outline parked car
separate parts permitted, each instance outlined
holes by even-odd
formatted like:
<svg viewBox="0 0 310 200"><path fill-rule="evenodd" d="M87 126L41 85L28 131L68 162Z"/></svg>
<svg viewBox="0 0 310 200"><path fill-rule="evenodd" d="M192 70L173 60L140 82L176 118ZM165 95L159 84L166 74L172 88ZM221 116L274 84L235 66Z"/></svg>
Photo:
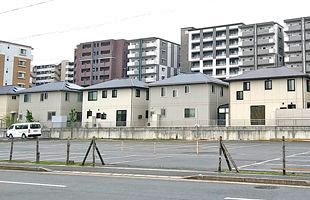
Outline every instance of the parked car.
<svg viewBox="0 0 310 200"><path fill-rule="evenodd" d="M28 123L17 123L13 124L7 129L7 133L6 136L10 138L17 138L19 137L24 139L28 137L42 136L41 135L41 124L37 122L30 122Z"/></svg>

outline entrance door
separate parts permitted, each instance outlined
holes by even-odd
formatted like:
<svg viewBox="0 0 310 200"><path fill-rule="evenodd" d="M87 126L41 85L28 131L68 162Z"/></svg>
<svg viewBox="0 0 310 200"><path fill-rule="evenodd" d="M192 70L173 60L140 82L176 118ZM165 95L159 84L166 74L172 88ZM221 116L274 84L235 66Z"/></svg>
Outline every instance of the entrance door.
<svg viewBox="0 0 310 200"><path fill-rule="evenodd" d="M116 126L126 126L127 116L127 110L117 110L116 113Z"/></svg>
<svg viewBox="0 0 310 200"><path fill-rule="evenodd" d="M263 106L251 106L250 108L251 125L265 125L265 106L261 105Z"/></svg>

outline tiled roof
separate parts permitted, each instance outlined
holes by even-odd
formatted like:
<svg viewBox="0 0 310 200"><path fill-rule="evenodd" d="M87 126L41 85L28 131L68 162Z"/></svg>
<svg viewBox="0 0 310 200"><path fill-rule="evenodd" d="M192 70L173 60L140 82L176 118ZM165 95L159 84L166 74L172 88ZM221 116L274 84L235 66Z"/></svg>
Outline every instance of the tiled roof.
<svg viewBox="0 0 310 200"><path fill-rule="evenodd" d="M107 81L97 84L89 86L83 89L84 90L88 90L103 89L120 88L148 88L148 85L145 83L141 81L134 79L112 79L114 80Z"/></svg>
<svg viewBox="0 0 310 200"><path fill-rule="evenodd" d="M41 92L58 91L67 91L76 92L82 89L83 88L75 84L66 82L52 82L54 83L49 83L37 86L31 88L25 89L19 92L20 93L32 93Z"/></svg>
<svg viewBox="0 0 310 200"><path fill-rule="evenodd" d="M280 78L299 77L308 77L310 76L306 74L290 68L283 66L285 67L266 68L250 71L244 72L243 74L233 77L227 79L225 80L229 82L232 81L251 80L259 79L276 78Z"/></svg>
<svg viewBox="0 0 310 200"><path fill-rule="evenodd" d="M228 84L220 80L205 74L201 73L190 73L186 74L179 74L179 75L168 78L152 83L149 84L150 87L157 86L175 85L192 84L197 84L212 83L222 85L228 85Z"/></svg>
<svg viewBox="0 0 310 200"><path fill-rule="evenodd" d="M0 87L0 95L13 94L13 95L19 93L17 92L25 89L17 86L8 85L10 86L4 86Z"/></svg>

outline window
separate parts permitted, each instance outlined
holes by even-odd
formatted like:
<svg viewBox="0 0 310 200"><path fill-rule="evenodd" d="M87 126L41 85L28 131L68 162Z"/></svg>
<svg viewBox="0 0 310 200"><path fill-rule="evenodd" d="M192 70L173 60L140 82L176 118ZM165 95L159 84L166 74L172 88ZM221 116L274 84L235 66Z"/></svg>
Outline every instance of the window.
<svg viewBox="0 0 310 200"><path fill-rule="evenodd" d="M271 90L272 88L272 80L265 80L265 90Z"/></svg>
<svg viewBox="0 0 310 200"><path fill-rule="evenodd" d="M224 92L223 87L220 87L220 96L223 96Z"/></svg>
<svg viewBox="0 0 310 200"><path fill-rule="evenodd" d="M243 82L243 91L250 91L250 82Z"/></svg>
<svg viewBox="0 0 310 200"><path fill-rule="evenodd" d="M65 101L70 101L70 93L66 92L65 95Z"/></svg>
<svg viewBox="0 0 310 200"><path fill-rule="evenodd" d="M147 88L146 93L146 100L149 100L149 90Z"/></svg>
<svg viewBox="0 0 310 200"><path fill-rule="evenodd" d="M138 119L142 119L143 116L142 115L138 115Z"/></svg>
<svg viewBox="0 0 310 200"><path fill-rule="evenodd" d="M184 111L184 117L187 118L194 118L195 116L195 109L193 108L185 108Z"/></svg>
<svg viewBox="0 0 310 200"><path fill-rule="evenodd" d="M24 60L19 60L18 65L18 66L22 67L26 66L26 61Z"/></svg>
<svg viewBox="0 0 310 200"><path fill-rule="evenodd" d="M296 109L296 104L292 104L292 103L288 105L288 109Z"/></svg>
<svg viewBox="0 0 310 200"><path fill-rule="evenodd" d="M31 100L31 94L24 94L24 102L30 102Z"/></svg>
<svg viewBox="0 0 310 200"><path fill-rule="evenodd" d="M295 79L288 79L287 82L287 90L290 91L295 91Z"/></svg>
<svg viewBox="0 0 310 200"><path fill-rule="evenodd" d="M145 112L145 118L148 119L149 113L149 111L147 109Z"/></svg>
<svg viewBox="0 0 310 200"><path fill-rule="evenodd" d="M101 115L101 119L106 119L107 116L106 113L102 113Z"/></svg>
<svg viewBox="0 0 310 200"><path fill-rule="evenodd" d="M162 108L161 111L161 116L165 116L166 114L166 109Z"/></svg>
<svg viewBox="0 0 310 200"><path fill-rule="evenodd" d="M89 92L88 93L88 101L97 101L97 91L91 91Z"/></svg>
<svg viewBox="0 0 310 200"><path fill-rule="evenodd" d="M116 98L117 96L117 91L118 90L114 89L112 91L112 98Z"/></svg>
<svg viewBox="0 0 310 200"><path fill-rule="evenodd" d="M18 78L21 79L25 79L25 72L18 72Z"/></svg>
<svg viewBox="0 0 310 200"><path fill-rule="evenodd" d="M55 116L56 114L56 112L55 111L52 111L48 112L47 120L50 121L52 120L52 116Z"/></svg>
<svg viewBox="0 0 310 200"><path fill-rule="evenodd" d="M162 87L161 90L161 97L167 96L166 95L166 88Z"/></svg>
<svg viewBox="0 0 310 200"><path fill-rule="evenodd" d="M310 92L310 80L307 80L307 92Z"/></svg>
<svg viewBox="0 0 310 200"><path fill-rule="evenodd" d="M211 92L214 93L215 93L215 89L214 85L211 85Z"/></svg>
<svg viewBox="0 0 310 200"><path fill-rule="evenodd" d="M185 93L190 93L190 86L186 85L184 89L185 89Z"/></svg>
<svg viewBox="0 0 310 200"><path fill-rule="evenodd" d="M96 113L96 117L97 119L101 119L101 113Z"/></svg>
<svg viewBox="0 0 310 200"><path fill-rule="evenodd" d="M92 116L92 112L93 111L89 110L87 112L87 119Z"/></svg>
<svg viewBox="0 0 310 200"><path fill-rule="evenodd" d="M25 49L20 49L20 54L22 55L26 55L27 54L27 50Z"/></svg>
<svg viewBox="0 0 310 200"><path fill-rule="evenodd" d="M17 97L16 96L12 96L12 100L16 100Z"/></svg>
<svg viewBox="0 0 310 200"><path fill-rule="evenodd" d="M135 92L136 94L135 95L136 97L140 97L140 89L136 89Z"/></svg>
<svg viewBox="0 0 310 200"><path fill-rule="evenodd" d="M77 101L80 102L84 101L83 100L83 93L78 93L77 97Z"/></svg>
<svg viewBox="0 0 310 200"><path fill-rule="evenodd" d="M236 99L239 100L243 100L243 91L237 91L236 94Z"/></svg>
<svg viewBox="0 0 310 200"><path fill-rule="evenodd" d="M103 90L102 93L102 98L107 98L107 90Z"/></svg>
<svg viewBox="0 0 310 200"><path fill-rule="evenodd" d="M178 95L178 94L177 90L173 90L173 97L177 97Z"/></svg>

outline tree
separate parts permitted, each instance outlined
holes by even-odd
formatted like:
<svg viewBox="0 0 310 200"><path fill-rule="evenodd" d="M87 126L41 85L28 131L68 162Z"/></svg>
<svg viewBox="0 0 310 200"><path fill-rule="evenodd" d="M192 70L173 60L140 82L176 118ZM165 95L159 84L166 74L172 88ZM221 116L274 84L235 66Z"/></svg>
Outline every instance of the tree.
<svg viewBox="0 0 310 200"><path fill-rule="evenodd" d="M4 120L6 126L8 127L13 124L17 122L17 118L9 115L4 116L1 120Z"/></svg>
<svg viewBox="0 0 310 200"><path fill-rule="evenodd" d="M75 109L71 109L70 114L69 112L69 117L68 121L71 127L72 127L75 122L77 122L77 113Z"/></svg>
<svg viewBox="0 0 310 200"><path fill-rule="evenodd" d="M28 109L27 112L27 113L25 117L26 117L26 121L29 122L34 122L33 116L32 115L32 111L31 113Z"/></svg>

